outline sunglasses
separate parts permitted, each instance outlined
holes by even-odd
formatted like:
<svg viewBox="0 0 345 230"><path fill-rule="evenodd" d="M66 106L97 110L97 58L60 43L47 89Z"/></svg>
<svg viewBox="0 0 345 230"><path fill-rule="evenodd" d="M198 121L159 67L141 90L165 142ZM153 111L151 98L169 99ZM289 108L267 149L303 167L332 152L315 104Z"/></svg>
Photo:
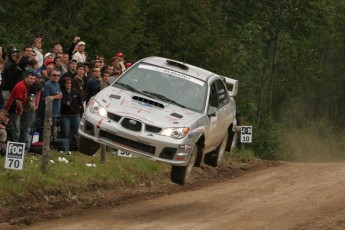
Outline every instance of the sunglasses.
<svg viewBox="0 0 345 230"><path fill-rule="evenodd" d="M52 74L52 76L56 77L60 77L60 75L58 74Z"/></svg>

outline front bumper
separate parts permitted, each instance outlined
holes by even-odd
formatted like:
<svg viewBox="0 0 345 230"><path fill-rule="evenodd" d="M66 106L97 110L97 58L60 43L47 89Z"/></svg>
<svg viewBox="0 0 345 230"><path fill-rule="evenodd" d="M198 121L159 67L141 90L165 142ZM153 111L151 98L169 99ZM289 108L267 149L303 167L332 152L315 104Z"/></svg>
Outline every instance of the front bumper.
<svg viewBox="0 0 345 230"><path fill-rule="evenodd" d="M171 165L182 166L186 166L188 162L191 151L195 144L194 139L187 136L181 139L175 139L170 137L162 136L155 132L151 132L144 128L146 124L142 122L143 128L135 131L128 129L128 127L121 122L133 118L122 117L116 121L111 119L102 117L92 113L87 108L80 123L79 131L79 135L104 145L137 155L139 155L152 160L166 163Z"/></svg>

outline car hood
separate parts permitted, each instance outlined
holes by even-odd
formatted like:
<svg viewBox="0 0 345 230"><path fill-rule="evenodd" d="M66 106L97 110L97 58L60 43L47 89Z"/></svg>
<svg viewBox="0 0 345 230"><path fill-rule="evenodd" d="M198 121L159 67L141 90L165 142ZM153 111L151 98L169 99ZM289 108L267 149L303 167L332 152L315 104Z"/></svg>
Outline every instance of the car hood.
<svg viewBox="0 0 345 230"><path fill-rule="evenodd" d="M112 113L122 117L129 117L133 119L139 120L144 123L161 127L178 127L185 126L202 116L202 114L160 100L155 98L151 98L141 94L111 86L104 88L100 93L98 93L94 99L106 109L108 113Z"/></svg>

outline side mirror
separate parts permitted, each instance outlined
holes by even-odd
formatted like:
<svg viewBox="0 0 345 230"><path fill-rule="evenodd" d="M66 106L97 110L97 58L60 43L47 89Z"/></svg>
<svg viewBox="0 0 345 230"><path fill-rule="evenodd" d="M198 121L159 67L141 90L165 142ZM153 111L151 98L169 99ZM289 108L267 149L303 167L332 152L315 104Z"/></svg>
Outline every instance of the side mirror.
<svg viewBox="0 0 345 230"><path fill-rule="evenodd" d="M215 107L209 106L207 113L208 116L215 116L217 111L217 108Z"/></svg>

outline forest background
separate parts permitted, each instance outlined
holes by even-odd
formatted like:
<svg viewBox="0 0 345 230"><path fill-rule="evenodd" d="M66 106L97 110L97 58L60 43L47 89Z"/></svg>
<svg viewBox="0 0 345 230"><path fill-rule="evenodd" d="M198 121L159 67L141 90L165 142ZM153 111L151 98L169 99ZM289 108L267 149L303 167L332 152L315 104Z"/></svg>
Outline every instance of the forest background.
<svg viewBox="0 0 345 230"><path fill-rule="evenodd" d="M253 144L241 146L253 149L257 156L264 159L279 159L313 161L339 159L344 155L345 99L344 55L345 51L345 1L341 0L173 0L166 1L156 0L103 1L99 0L48 0L44 1L24 0L0 0L0 45L5 50L9 45L14 44L21 49L27 44L32 44L35 33L43 34L43 53L50 52L54 43L60 43L66 52L77 34L86 42L86 51L90 57L100 53L109 62L116 52L124 52L128 61L133 62L148 56L161 56L179 60L208 69L216 73L239 80L239 93L235 100L246 125L253 125Z"/></svg>

